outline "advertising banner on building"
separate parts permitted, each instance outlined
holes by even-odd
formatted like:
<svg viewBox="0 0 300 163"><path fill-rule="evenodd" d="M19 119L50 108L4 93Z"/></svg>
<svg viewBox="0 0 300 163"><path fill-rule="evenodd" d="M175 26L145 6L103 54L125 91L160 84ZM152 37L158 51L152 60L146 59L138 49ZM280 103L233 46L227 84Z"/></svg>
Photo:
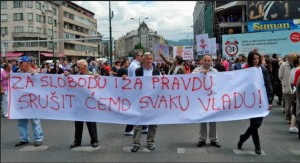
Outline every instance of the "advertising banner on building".
<svg viewBox="0 0 300 163"><path fill-rule="evenodd" d="M164 62L160 56L159 56L157 52L160 50L162 51L162 52L165 57L169 58L169 46L163 43L159 43L161 44L156 44L153 46L153 50L152 50L154 57L154 62Z"/></svg>
<svg viewBox="0 0 300 163"><path fill-rule="evenodd" d="M251 21L273 20L283 20L287 19L290 20L295 19L299 19L300 17L300 1L298 0L296 1L249 1L247 2L248 10L248 20Z"/></svg>
<svg viewBox="0 0 300 163"><path fill-rule="evenodd" d="M208 48L211 48L207 45L209 45L209 40L207 32L206 34L196 35L197 47L197 54L200 55L208 54L210 49Z"/></svg>
<svg viewBox="0 0 300 163"><path fill-rule="evenodd" d="M300 53L300 29L295 30L278 31L270 32L264 32L254 33L240 34L222 35L222 51L224 57L235 57L240 54L244 54L246 55L255 48L258 48L260 54L271 54L275 53L280 54L283 56L292 52Z"/></svg>
<svg viewBox="0 0 300 163"><path fill-rule="evenodd" d="M282 20L266 21L262 21L248 22L248 32L258 32L269 31L286 30L300 29L300 19L294 19L292 20Z"/></svg>
<svg viewBox="0 0 300 163"><path fill-rule="evenodd" d="M173 49L173 57L174 59L176 55L181 55L183 58L183 60L192 60L194 59L193 50L193 46L174 46Z"/></svg>

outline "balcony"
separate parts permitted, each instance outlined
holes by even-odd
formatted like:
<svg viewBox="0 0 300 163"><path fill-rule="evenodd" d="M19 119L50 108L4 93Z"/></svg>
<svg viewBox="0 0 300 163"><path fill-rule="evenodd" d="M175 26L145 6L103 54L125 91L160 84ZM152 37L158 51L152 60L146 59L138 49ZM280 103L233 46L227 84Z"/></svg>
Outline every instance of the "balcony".
<svg viewBox="0 0 300 163"><path fill-rule="evenodd" d="M46 39L49 37L45 34L33 32L12 32L12 37L15 38L37 38L37 37Z"/></svg>

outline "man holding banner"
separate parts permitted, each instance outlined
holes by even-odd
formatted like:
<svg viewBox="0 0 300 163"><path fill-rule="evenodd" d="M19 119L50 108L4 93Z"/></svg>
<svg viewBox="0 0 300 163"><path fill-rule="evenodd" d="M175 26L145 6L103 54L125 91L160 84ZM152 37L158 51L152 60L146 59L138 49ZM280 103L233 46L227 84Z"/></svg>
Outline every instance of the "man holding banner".
<svg viewBox="0 0 300 163"><path fill-rule="evenodd" d="M32 124L33 136L35 141L34 146L36 146L36 147L41 145L44 137L43 136L43 132L41 126L40 119L18 119L18 126L20 134L20 142L16 143L15 145L16 147L24 145L29 143L30 137L29 139L28 132L29 132L28 130L29 120L30 120ZM20 72L25 73L31 73L32 75L35 73L37 73L37 71L33 69L31 65L32 61L28 56L24 56L19 59L20 64Z"/></svg>
<svg viewBox="0 0 300 163"><path fill-rule="evenodd" d="M207 123L200 123L200 136L199 141L197 145L197 147L201 147L205 145L206 144L207 134L207 127L209 127L209 138L211 142L211 145L216 146L214 147L220 148L221 146L218 142L218 140L216 130L216 122L209 122L207 126ZM199 67L195 68L192 74L198 73L202 73L206 74L209 72L219 72L214 68L212 66L212 59L211 55L206 54L205 56L204 54L202 61L202 65Z"/></svg>
<svg viewBox="0 0 300 163"><path fill-rule="evenodd" d="M137 68L135 72L135 76L149 76L160 75L160 71L152 64L153 62L153 56L150 52L146 52L144 55L143 60L143 64L141 67ZM155 150L155 148L156 148L154 139L156 134L157 125L148 125L147 142L147 148L150 150ZM131 152L136 152L139 150L140 146L140 142L142 131L143 126L141 125L137 125L134 129L133 141L133 145L131 149Z"/></svg>
<svg viewBox="0 0 300 163"><path fill-rule="evenodd" d="M94 148L98 147L98 140L97 131L96 122L86 122L86 126L87 125L91 140L90 142L92 147ZM82 121L75 121L75 139L74 143L70 146L70 148L74 148L81 145L82 135L83 130L83 126L84 122ZM82 59L78 61L77 64L79 75L95 75L96 78L99 75L97 74L93 74L92 72L88 71L88 64L86 60ZM65 71L65 75L69 75L69 71Z"/></svg>

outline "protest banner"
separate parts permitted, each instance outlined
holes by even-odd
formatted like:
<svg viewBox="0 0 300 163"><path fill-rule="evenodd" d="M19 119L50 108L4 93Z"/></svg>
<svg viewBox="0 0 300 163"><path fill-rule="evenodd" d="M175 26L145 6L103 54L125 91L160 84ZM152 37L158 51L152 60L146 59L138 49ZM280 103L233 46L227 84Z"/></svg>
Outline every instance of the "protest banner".
<svg viewBox="0 0 300 163"><path fill-rule="evenodd" d="M198 55L202 55L209 54L209 49L210 51L209 47L210 48L208 44L209 44L209 40L207 32L206 34L204 34L196 35L197 49L197 53Z"/></svg>
<svg viewBox="0 0 300 163"><path fill-rule="evenodd" d="M37 74L33 75L26 73L12 73L9 85L9 119L29 119L34 118L58 120L83 121L124 124L144 125L149 124L176 124L210 122L229 121L259 117L263 117L269 114L268 107L268 102L262 73L260 68L249 68L243 70L224 72L210 72L206 75L202 74L188 74L165 76L153 76L121 78L109 76L101 76L97 78L93 76L83 75L71 75L67 76L52 74Z"/></svg>
<svg viewBox="0 0 300 163"><path fill-rule="evenodd" d="M216 38L209 38L209 54L213 55L211 56L216 55L217 46L216 43Z"/></svg>
<svg viewBox="0 0 300 163"><path fill-rule="evenodd" d="M160 44L155 44L153 47L153 51L152 49L154 57L154 62L164 62L160 56L158 55L158 51L160 50L162 51L164 56L167 58L169 58L169 46L163 43L158 43Z"/></svg>
<svg viewBox="0 0 300 163"><path fill-rule="evenodd" d="M192 60L194 59L193 50L193 46L174 46L173 49L173 59L174 59L176 55L181 55L183 58L183 60Z"/></svg>

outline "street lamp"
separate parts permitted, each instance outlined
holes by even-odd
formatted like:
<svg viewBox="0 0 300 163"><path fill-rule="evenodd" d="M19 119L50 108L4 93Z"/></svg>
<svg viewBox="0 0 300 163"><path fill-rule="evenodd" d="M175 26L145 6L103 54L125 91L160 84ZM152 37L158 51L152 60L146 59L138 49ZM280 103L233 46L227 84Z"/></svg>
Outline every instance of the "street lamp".
<svg viewBox="0 0 300 163"><path fill-rule="evenodd" d="M109 0L109 26L110 40L110 65L112 68L112 31L111 24L111 20L113 17L113 11L111 11L111 5Z"/></svg>
<svg viewBox="0 0 300 163"><path fill-rule="evenodd" d="M140 19L143 18L145 19L143 20L149 19L149 17L146 17L142 16L140 17L139 18L139 28L138 26L140 40L140 45L143 45L141 43L141 39L140 26ZM131 18L131 20L135 20L137 18Z"/></svg>

